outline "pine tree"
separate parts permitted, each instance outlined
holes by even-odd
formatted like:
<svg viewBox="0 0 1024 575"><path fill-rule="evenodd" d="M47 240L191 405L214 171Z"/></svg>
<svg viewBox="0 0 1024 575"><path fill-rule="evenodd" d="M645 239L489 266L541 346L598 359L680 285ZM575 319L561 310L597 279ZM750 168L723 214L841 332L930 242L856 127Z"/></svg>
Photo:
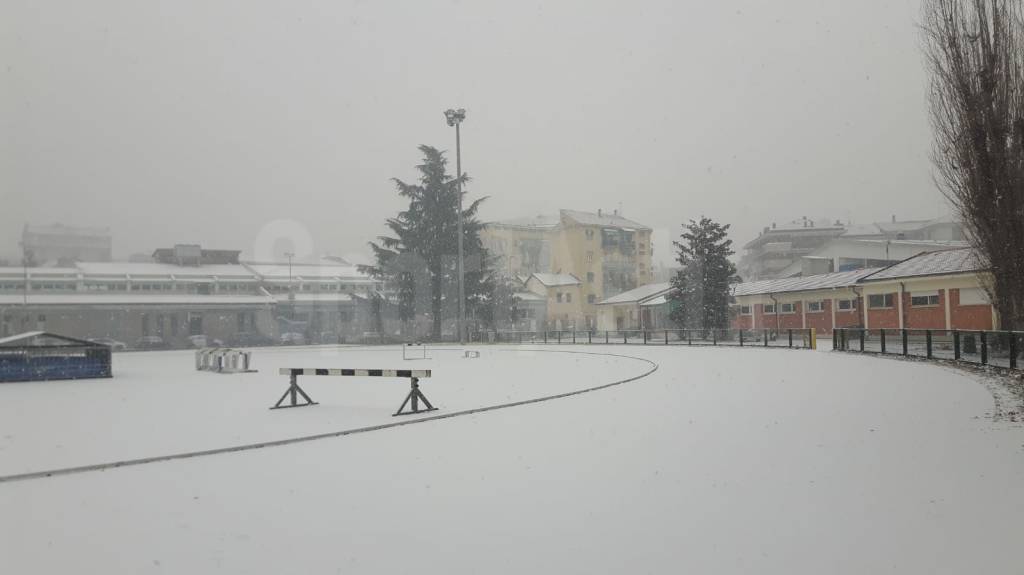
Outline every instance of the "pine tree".
<svg viewBox="0 0 1024 575"><path fill-rule="evenodd" d="M496 330L504 326L509 328L518 314L519 299L515 294L515 286L510 279L502 276L493 278L493 296L486 301L480 302L479 307L483 323L488 327Z"/></svg>
<svg viewBox="0 0 1024 575"><path fill-rule="evenodd" d="M678 250L677 260L681 268L671 282L674 288L669 297L673 304L671 319L681 327L688 329L727 329L729 324L729 287L736 277L736 267L728 258L733 255L732 242L727 236L730 225L721 225L703 216L699 222L692 220L683 226L682 242L673 242Z"/></svg>
<svg viewBox="0 0 1024 575"><path fill-rule="evenodd" d="M459 200L458 181L446 172L447 162L443 151L422 144L419 148L424 157L423 163L417 166L420 176L419 183L411 184L393 178L398 193L409 201L408 208L386 222L393 235L379 237L379 243L370 242L377 265L360 267L364 271L385 280L388 290L396 295L400 320L408 321L423 313L429 313L432 323L431 336L436 340L441 338L444 317L457 317L458 301L457 255L458 251L457 217ZM476 218L479 206L487 198L480 198L463 209L463 243L465 258L465 289L467 304L467 315L479 312L479 307L493 296L494 283L489 264L489 257L478 236L482 225ZM463 173L462 183L469 180Z"/></svg>

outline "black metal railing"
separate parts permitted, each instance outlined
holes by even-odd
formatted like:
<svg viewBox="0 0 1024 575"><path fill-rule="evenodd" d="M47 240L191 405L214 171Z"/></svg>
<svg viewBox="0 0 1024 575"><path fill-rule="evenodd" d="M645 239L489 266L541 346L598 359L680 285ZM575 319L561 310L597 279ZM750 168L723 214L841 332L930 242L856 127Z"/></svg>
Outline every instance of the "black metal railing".
<svg viewBox="0 0 1024 575"><path fill-rule="evenodd" d="M682 329L663 329L659 330L620 330L586 331L564 330L528 331L505 331L491 332L490 342L494 343L515 344L592 344L704 346L766 347L810 349L816 348L816 337L812 329L791 329L775 330L771 329L743 330L724 329L704 330Z"/></svg>
<svg viewBox="0 0 1024 575"><path fill-rule="evenodd" d="M955 361L969 364L984 365L1010 369L1020 369L1023 365L1019 358L1024 350L1024 332L968 330L886 329L840 328L833 331L833 349L838 351L872 353L884 355L898 355L928 359Z"/></svg>

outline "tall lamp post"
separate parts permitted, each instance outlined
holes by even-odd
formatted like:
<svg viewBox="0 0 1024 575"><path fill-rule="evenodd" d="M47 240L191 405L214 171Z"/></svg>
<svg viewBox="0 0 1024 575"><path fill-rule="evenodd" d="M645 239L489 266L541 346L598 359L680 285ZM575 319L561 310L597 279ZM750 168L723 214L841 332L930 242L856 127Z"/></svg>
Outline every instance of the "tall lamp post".
<svg viewBox="0 0 1024 575"><path fill-rule="evenodd" d="M460 345L465 343L465 307L463 233L462 186L461 153L460 126L465 117L465 109L461 108L457 110L449 109L444 112L448 126L455 126L456 136L456 145L458 209L457 229L458 239L458 260L457 264L458 274L458 328Z"/></svg>

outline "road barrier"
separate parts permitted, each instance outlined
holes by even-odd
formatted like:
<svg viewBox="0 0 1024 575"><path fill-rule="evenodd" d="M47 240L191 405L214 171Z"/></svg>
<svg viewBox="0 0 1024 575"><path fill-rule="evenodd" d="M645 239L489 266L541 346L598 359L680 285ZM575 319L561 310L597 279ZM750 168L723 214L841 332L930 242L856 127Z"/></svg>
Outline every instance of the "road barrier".
<svg viewBox="0 0 1024 575"><path fill-rule="evenodd" d="M1024 332L971 330L884 329L840 328L833 331L833 349L837 351L913 357L934 360L942 360L1016 370L1021 368L1020 356L1024 350Z"/></svg>

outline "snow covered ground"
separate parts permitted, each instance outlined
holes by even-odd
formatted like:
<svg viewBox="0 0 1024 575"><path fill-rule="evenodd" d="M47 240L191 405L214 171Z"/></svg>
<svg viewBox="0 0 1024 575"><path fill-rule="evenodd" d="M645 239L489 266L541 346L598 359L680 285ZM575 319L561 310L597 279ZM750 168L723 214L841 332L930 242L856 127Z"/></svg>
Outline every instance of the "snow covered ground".
<svg viewBox="0 0 1024 575"><path fill-rule="evenodd" d="M588 387L646 372L649 364L633 359L564 353L569 351L606 352L647 358L661 367L649 376L620 386L546 402L300 444L60 477L0 483L0 573L809 573L1015 573L1024 505L1024 427L990 419L993 397L968 374L935 365L834 353L788 350L622 346L545 347L542 352L482 346L480 360L462 360L460 351L437 352L424 391L447 411ZM257 350L258 375L230 376L192 373L187 354L171 352L117 356L113 381L0 385L1 473L253 441L389 421L406 388L403 382L312 380L307 387L321 406L271 412L266 409L285 388L277 366L326 367L403 367L399 350Z"/></svg>
<svg viewBox="0 0 1024 575"><path fill-rule="evenodd" d="M114 379L12 383L0 388L0 476L253 443L391 423L399 419L416 418L566 392L632 377L653 368L645 361L583 353L568 354L518 348L482 348L480 358L466 359L461 348L428 348L427 359L403 360L401 348L310 347L300 348L271 348L254 350L252 366L258 373L222 374L194 371L194 351L127 353L114 355ZM279 374L280 367L331 368L433 369L433 377L421 380L421 389L439 411L392 418L409 390L409 379L300 376L299 385L321 405L297 409L269 410L288 387L288 377Z"/></svg>

